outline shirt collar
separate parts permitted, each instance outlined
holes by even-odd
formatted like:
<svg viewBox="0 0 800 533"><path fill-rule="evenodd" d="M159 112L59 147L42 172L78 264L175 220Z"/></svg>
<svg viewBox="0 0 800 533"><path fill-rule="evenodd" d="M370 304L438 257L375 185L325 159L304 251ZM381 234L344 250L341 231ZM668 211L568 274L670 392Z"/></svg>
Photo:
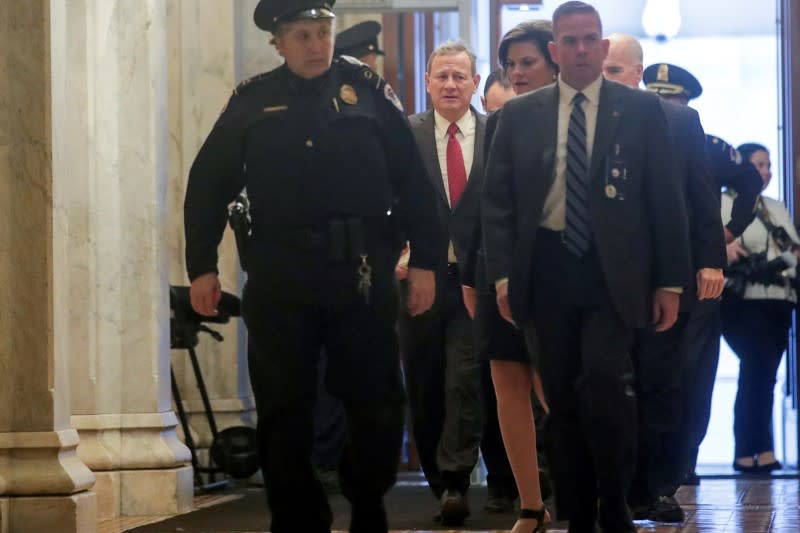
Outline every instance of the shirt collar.
<svg viewBox="0 0 800 533"><path fill-rule="evenodd" d="M603 75L602 74L581 91L589 102L595 106L599 106L599 100L603 79ZM565 82L559 73L558 83L560 98L567 103L571 103L573 98L578 91Z"/></svg>
<svg viewBox="0 0 800 533"><path fill-rule="evenodd" d="M471 107L456 123L462 135L466 135L471 127L474 125L474 118ZM451 123L434 109L435 128L440 135L446 135L450 124Z"/></svg>

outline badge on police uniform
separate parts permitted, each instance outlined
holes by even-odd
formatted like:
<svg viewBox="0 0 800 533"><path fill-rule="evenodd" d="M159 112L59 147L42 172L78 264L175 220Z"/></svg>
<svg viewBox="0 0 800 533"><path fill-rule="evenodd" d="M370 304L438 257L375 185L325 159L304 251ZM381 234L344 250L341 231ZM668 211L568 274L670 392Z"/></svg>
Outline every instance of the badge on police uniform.
<svg viewBox="0 0 800 533"><path fill-rule="evenodd" d="M345 103L350 105L354 105L358 103L358 97L356 92L354 88L347 84L341 86L339 93L339 98Z"/></svg>

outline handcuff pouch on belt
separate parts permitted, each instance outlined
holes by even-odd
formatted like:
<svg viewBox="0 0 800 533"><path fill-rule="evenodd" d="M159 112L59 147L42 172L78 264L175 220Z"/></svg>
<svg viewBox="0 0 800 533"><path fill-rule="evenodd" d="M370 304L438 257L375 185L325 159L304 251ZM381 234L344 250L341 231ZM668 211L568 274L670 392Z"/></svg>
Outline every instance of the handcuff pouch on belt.
<svg viewBox="0 0 800 533"><path fill-rule="evenodd" d="M356 272L358 282L357 289L359 293L364 298L366 303L370 304L370 291L372 283L372 269L367 260L368 256L366 249L366 240L364 224L362 219L357 216L344 219L333 219L328 222L328 234L329 238L328 255L329 261L333 263L347 262L354 259L360 259Z"/></svg>

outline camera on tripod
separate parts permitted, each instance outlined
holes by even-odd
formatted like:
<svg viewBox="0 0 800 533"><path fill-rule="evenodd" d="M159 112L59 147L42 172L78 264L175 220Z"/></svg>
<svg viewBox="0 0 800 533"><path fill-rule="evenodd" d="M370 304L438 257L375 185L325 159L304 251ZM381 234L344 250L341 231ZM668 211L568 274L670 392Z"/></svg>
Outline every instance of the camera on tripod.
<svg viewBox="0 0 800 533"><path fill-rule="evenodd" d="M768 261L766 252L750 254L739 262L729 266L725 271L725 288L737 297L743 297L747 284L774 285L783 285L788 278L786 271L797 266L797 259L792 252L787 251L775 258Z"/></svg>

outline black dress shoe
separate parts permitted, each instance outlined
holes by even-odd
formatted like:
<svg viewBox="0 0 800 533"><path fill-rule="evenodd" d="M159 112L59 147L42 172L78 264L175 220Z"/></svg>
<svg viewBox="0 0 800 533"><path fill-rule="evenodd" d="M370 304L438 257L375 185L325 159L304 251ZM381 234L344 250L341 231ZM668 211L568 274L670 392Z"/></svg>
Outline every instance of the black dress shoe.
<svg viewBox="0 0 800 533"><path fill-rule="evenodd" d="M693 469L686 473L683 480L681 484L689 486L700 486L700 478Z"/></svg>
<svg viewBox="0 0 800 533"><path fill-rule="evenodd" d="M647 518L655 522L676 523L682 523L685 519L685 513L674 497L668 496L662 496L650 505Z"/></svg>
<svg viewBox="0 0 800 533"><path fill-rule="evenodd" d="M650 504L633 504L630 506L632 515L635 520L648 520L650 512Z"/></svg>
<svg viewBox="0 0 800 533"><path fill-rule="evenodd" d="M483 510L490 514L503 514L512 513L514 510L514 502L511 498L504 494L489 495Z"/></svg>
<svg viewBox="0 0 800 533"><path fill-rule="evenodd" d="M600 499L599 505L598 518L597 522L604 533L636 533L636 528L633 522L633 517L629 508L624 500L611 500Z"/></svg>
<svg viewBox="0 0 800 533"><path fill-rule="evenodd" d="M375 497L367 500L357 501L353 501L351 509L351 516L350 533L388 533L388 521L384 505L381 497Z"/></svg>
<svg viewBox="0 0 800 533"><path fill-rule="evenodd" d="M754 466L756 473L769 473L775 470L779 470L783 468L781 463L777 461L765 464L758 464Z"/></svg>
<svg viewBox="0 0 800 533"><path fill-rule="evenodd" d="M758 469L758 465L754 462L750 465L743 464L736 460L732 464L733 470L738 472L745 473L755 473Z"/></svg>
<svg viewBox="0 0 800 533"><path fill-rule="evenodd" d="M441 522L443 526L451 526L459 527L463 525L465 519L470 513L467 501L465 495L454 489L447 489L442 496L440 502Z"/></svg>

